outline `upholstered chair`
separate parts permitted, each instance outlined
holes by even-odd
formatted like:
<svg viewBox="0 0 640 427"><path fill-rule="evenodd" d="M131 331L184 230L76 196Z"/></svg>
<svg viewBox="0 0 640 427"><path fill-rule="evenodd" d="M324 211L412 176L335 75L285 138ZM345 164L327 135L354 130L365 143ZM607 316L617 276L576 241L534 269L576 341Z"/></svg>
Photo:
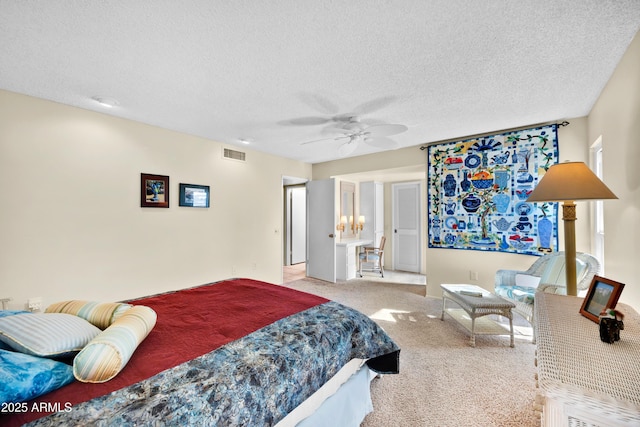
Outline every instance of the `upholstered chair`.
<svg viewBox="0 0 640 427"><path fill-rule="evenodd" d="M386 237L382 236L378 247L364 247L362 252L359 255L359 276L363 278L363 271L370 271L379 273L381 277L384 277L383 261L384 247L386 241ZM363 264L367 264L372 267L364 269Z"/></svg>

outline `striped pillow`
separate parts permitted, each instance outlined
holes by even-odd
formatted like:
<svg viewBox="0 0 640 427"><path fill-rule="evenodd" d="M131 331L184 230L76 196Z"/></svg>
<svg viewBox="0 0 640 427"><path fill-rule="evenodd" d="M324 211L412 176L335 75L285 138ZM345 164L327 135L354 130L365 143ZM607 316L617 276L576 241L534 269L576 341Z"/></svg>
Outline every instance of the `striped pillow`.
<svg viewBox="0 0 640 427"><path fill-rule="evenodd" d="M88 321L101 329L105 329L110 325L125 312L133 306L131 304L121 303L108 303L92 302L77 300L72 300L55 303L47 307L45 312L50 313L66 313L78 316Z"/></svg>
<svg viewBox="0 0 640 427"><path fill-rule="evenodd" d="M566 280L565 261L564 257L555 257L557 258L550 262L543 272L539 283L548 284L564 287L566 286ZM584 277L588 269L586 263L579 259L576 259L576 273L577 281L580 282Z"/></svg>
<svg viewBox="0 0 640 427"><path fill-rule="evenodd" d="M91 383L102 383L114 378L125 366L138 346L146 337L155 325L157 316L154 310L148 307L139 305L133 307L128 310L110 326L93 339L74 359L73 366L74 375L79 381Z"/></svg>
<svg viewBox="0 0 640 427"><path fill-rule="evenodd" d="M79 352L84 346L100 333L100 329L83 319L74 315L62 313L27 313L0 318L0 339L14 350L31 355L43 357L67 357Z"/></svg>

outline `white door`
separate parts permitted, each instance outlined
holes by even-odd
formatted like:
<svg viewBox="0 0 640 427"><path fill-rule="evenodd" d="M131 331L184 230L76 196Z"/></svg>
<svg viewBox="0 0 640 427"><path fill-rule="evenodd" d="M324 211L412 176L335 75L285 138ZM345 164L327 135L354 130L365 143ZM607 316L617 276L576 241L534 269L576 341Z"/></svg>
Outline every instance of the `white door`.
<svg viewBox="0 0 640 427"><path fill-rule="evenodd" d="M419 182L412 183L392 184L392 202L393 216L392 220L393 232L393 269L403 271L420 273L420 268L421 251L420 246L420 221L421 213L420 194L421 186Z"/></svg>
<svg viewBox="0 0 640 427"><path fill-rule="evenodd" d="M291 265L305 262L306 258L306 189L303 187L294 187L289 189L290 193L290 258L289 260Z"/></svg>
<svg viewBox="0 0 640 427"><path fill-rule="evenodd" d="M335 232L335 182L333 178L328 180L310 181L306 183L307 193L307 255L306 272L307 276L334 283L336 282L336 274L335 261L336 255Z"/></svg>

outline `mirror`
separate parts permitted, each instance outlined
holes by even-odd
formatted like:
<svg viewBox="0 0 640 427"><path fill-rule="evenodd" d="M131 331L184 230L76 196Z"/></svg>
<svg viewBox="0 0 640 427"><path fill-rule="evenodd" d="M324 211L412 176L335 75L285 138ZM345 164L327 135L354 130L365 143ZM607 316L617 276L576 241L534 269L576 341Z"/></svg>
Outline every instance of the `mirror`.
<svg viewBox="0 0 640 427"><path fill-rule="evenodd" d="M355 184L353 183L341 181L340 186L341 199L340 206L340 218L346 217L346 222L344 231L342 231L342 238L354 238L356 235L353 226L354 221L358 221L355 217Z"/></svg>

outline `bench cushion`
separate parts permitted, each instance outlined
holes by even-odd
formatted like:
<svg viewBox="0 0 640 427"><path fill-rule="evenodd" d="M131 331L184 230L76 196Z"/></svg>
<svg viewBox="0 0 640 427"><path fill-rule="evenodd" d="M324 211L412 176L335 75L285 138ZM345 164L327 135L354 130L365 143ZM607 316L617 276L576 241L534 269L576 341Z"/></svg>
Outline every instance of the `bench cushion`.
<svg viewBox="0 0 640 427"><path fill-rule="evenodd" d="M528 304L533 304L535 294L538 289L534 287L514 286L509 286L499 285L495 287L495 293L499 296L507 299L516 301Z"/></svg>

